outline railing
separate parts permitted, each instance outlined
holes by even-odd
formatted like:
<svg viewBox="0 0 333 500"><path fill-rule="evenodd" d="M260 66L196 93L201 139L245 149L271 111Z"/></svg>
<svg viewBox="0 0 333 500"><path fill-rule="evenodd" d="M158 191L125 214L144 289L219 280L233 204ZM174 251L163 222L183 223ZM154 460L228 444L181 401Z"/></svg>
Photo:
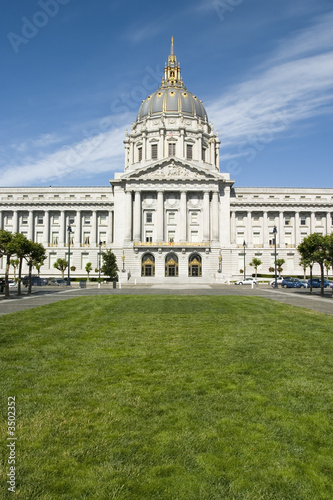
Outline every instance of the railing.
<svg viewBox="0 0 333 500"><path fill-rule="evenodd" d="M159 247L163 246L168 247L209 247L211 243L207 242L134 242L134 246L140 247L144 246L155 247Z"/></svg>

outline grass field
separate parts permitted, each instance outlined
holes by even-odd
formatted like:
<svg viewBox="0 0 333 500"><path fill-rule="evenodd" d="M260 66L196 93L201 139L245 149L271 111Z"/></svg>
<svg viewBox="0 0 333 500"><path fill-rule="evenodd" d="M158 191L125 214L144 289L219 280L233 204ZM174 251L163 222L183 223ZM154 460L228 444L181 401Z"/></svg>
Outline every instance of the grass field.
<svg viewBox="0 0 333 500"><path fill-rule="evenodd" d="M175 500L252 499L329 500L333 499L332 366L332 317L254 297L160 296L104 296L73 299L0 318L1 358L1 481L0 498L39 499L166 499ZM8 396L15 396L17 413L16 472L16 495L7 491L8 456L6 411Z"/></svg>

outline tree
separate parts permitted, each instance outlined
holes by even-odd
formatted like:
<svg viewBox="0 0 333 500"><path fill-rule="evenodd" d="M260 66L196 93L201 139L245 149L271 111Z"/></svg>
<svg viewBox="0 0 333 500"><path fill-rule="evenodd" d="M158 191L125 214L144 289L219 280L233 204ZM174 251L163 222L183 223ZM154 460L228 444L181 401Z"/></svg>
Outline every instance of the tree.
<svg viewBox="0 0 333 500"><path fill-rule="evenodd" d="M68 263L66 259L58 258L56 262L54 264L54 268L55 268L60 271L61 271L62 275L62 279L64 279L64 273L68 266Z"/></svg>
<svg viewBox="0 0 333 500"><path fill-rule="evenodd" d="M303 268L304 280L306 280L306 269L311 266L311 260L304 257L303 256L300 260L299 265Z"/></svg>
<svg viewBox="0 0 333 500"><path fill-rule="evenodd" d="M284 265L285 261L284 259L278 259L276 260L277 270L279 274L279 277L281 277L281 274L283 270L283 267L282 266Z"/></svg>
<svg viewBox="0 0 333 500"><path fill-rule="evenodd" d="M269 266L269 272L271 273L275 272L275 268L271 266L270 268Z"/></svg>
<svg viewBox="0 0 333 500"><path fill-rule="evenodd" d="M333 233L330 233L332 234L326 236L325 239L326 243L327 255L327 261L328 259L331 263L332 270L333 268ZM333 296L333 287L332 289L332 298Z"/></svg>
<svg viewBox="0 0 333 500"><path fill-rule="evenodd" d="M21 285L22 269L23 259L29 254L30 250L31 250L30 245L31 242L21 233L17 233L14 235L14 239L16 251L15 250L16 255L19 260L18 273L18 285L17 294L21 296Z"/></svg>
<svg viewBox="0 0 333 500"><path fill-rule="evenodd" d="M112 279L116 277L119 270L116 261L116 257L112 251L113 250L107 250L104 252L102 252L102 257L103 263L101 268L101 272L105 275L110 277L110 279Z"/></svg>
<svg viewBox="0 0 333 500"><path fill-rule="evenodd" d="M16 247L15 249L14 237L13 234L8 231L4 230L0 230L0 257L6 257L5 278L5 297L8 298L9 296L9 273L11 257L15 254Z"/></svg>
<svg viewBox="0 0 333 500"><path fill-rule="evenodd" d="M87 273L88 277L87 281L89 281L89 275L92 270L93 270L92 265L92 263L90 262L88 262L85 267L85 269Z"/></svg>
<svg viewBox="0 0 333 500"><path fill-rule="evenodd" d="M262 264L262 261L259 259L255 258L254 257L250 263L250 266L253 266L255 269L255 277L257 280L257 271L258 267Z"/></svg>
<svg viewBox="0 0 333 500"><path fill-rule="evenodd" d="M328 241L326 237L319 233L314 233L306 237L305 237L298 247L298 250L302 258L309 262L310 272L310 293L312 293L312 273L313 265L316 261L319 264L321 272L321 295L324 295L324 263L327 258L328 254Z"/></svg>
<svg viewBox="0 0 333 500"><path fill-rule="evenodd" d="M46 258L46 251L42 244L38 243L28 240L27 252L24 258L28 265L28 276L29 274L28 283L28 294L31 294L31 281L32 269L34 265L38 264L42 264Z"/></svg>
<svg viewBox="0 0 333 500"><path fill-rule="evenodd" d="M17 258L13 259L11 259L10 262L11 265L14 269L14 279L16 282L16 269L18 268L19 264L19 259Z"/></svg>
<svg viewBox="0 0 333 500"><path fill-rule="evenodd" d="M70 270L73 272L77 271L76 270L76 266L71 266Z"/></svg>

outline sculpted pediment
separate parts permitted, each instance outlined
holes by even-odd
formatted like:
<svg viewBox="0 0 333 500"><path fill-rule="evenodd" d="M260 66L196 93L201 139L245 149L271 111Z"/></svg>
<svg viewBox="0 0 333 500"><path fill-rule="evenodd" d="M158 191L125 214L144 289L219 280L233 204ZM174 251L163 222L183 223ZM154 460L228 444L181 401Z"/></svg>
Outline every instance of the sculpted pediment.
<svg viewBox="0 0 333 500"><path fill-rule="evenodd" d="M210 172L192 165L173 161L172 161L161 164L154 164L132 172L122 176L123 179L148 181L155 180L193 180L197 181L204 180L220 179L220 175L214 172Z"/></svg>

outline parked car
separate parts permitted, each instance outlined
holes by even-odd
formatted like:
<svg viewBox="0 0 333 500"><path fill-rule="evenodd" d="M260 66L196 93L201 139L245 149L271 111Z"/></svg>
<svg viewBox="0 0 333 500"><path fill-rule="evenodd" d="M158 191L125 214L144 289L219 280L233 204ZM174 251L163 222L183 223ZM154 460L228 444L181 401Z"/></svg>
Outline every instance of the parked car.
<svg viewBox="0 0 333 500"><path fill-rule="evenodd" d="M256 279L249 277L235 282L235 285L249 285L256 284L258 283Z"/></svg>
<svg viewBox="0 0 333 500"><path fill-rule="evenodd" d="M285 279L285 278L281 277L278 277L277 280L277 284L280 285L282 284L283 279ZM274 287L275 285L275 279L271 280L269 284L270 284L270 286ZM287 277L286 280L287 279L288 279Z"/></svg>
<svg viewBox="0 0 333 500"><path fill-rule="evenodd" d="M289 278L284 278L281 285L284 288L307 288L308 286L307 282L303 280L297 279L299 278L295 278L287 277Z"/></svg>
<svg viewBox="0 0 333 500"><path fill-rule="evenodd" d="M31 282L32 286L44 286L48 284L48 280L46 278L42 278L36 275L32 275L31 278ZM25 287L27 287L29 283L29 276L24 276L22 283Z"/></svg>
<svg viewBox="0 0 333 500"><path fill-rule="evenodd" d="M9 286L10 288L14 288L17 287L17 282L14 280L9 280Z"/></svg>
<svg viewBox="0 0 333 500"><path fill-rule="evenodd" d="M48 285L55 286L65 286L67 283L68 282L64 279L52 279L48 281Z"/></svg>
<svg viewBox="0 0 333 500"><path fill-rule="evenodd" d="M317 278L312 278L312 288L320 288L321 286L321 279ZM324 288L326 288L333 287L333 283L326 279L324 279ZM310 288L311 284L311 280L309 279L307 283L308 283L308 287Z"/></svg>

